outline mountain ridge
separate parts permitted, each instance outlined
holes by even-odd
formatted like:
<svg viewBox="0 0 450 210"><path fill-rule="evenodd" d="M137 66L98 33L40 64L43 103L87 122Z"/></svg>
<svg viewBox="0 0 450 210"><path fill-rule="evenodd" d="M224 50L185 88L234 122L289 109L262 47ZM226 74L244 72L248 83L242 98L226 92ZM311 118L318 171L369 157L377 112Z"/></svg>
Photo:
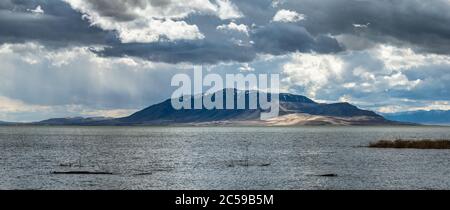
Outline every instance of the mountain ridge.
<svg viewBox="0 0 450 210"><path fill-rule="evenodd" d="M381 113L382 116L390 120L392 120L402 122L407 122L423 124L434 125L450 125L450 110L418 110L416 111L410 111L391 113Z"/></svg>
<svg viewBox="0 0 450 210"><path fill-rule="evenodd" d="M384 117L372 111L360 109L349 103L318 103L304 96L287 93L282 93L268 96L269 101L273 97L278 97L279 103L279 116L269 119L261 120L260 115L268 110L261 109L258 102L257 109L249 109L250 94L255 93L258 98L261 92L241 91L234 88L234 99L238 99L245 100L245 108L241 109L237 108L237 100L234 100L234 109L183 109L177 110L172 107L171 99L167 99L159 103L154 104L134 113L129 116L118 118L91 117L87 118L80 117L68 118L55 118L32 123L32 125L70 125L93 126L123 126L146 125L153 126L186 125L192 126L201 125L209 126L220 125L240 125L273 126L317 125L405 125L411 123L401 123L385 119ZM214 99L220 92L216 92L211 94L200 94L192 96L183 96L193 104L194 100L203 99L208 96ZM223 101L226 102L226 94L223 94Z"/></svg>
<svg viewBox="0 0 450 210"><path fill-rule="evenodd" d="M106 120L111 120L115 118L99 117L86 117L88 118L82 117L68 117L66 118L53 118L37 122L36 122L32 124L45 125L78 125L93 122L103 121Z"/></svg>
<svg viewBox="0 0 450 210"><path fill-rule="evenodd" d="M322 103L318 103L304 96L287 93L279 93L278 97L280 105L279 116L269 120L260 120L260 114L267 111L260 108L254 109L249 109L249 99L250 91L241 91L234 89L235 99L240 98L245 100L245 109L237 109L237 103L235 100L234 109L185 109L177 110L172 107L171 99L152 105L126 117L107 120L87 122L83 125L264 125L268 126L287 125L368 125L399 124L399 123L387 120L374 112L360 109L352 104L346 103L334 103L330 104ZM212 95L203 94L191 96L184 96L193 103L194 99L203 98L209 96L215 99L217 92ZM256 91L257 97L261 93ZM226 93L223 97L226 102Z"/></svg>

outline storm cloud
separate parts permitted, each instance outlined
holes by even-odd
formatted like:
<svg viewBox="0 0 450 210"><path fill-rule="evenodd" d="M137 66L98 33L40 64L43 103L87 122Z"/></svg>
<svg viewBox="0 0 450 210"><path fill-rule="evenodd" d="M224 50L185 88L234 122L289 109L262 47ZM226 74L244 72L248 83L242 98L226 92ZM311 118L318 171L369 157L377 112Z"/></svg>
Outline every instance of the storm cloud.
<svg viewBox="0 0 450 210"><path fill-rule="evenodd" d="M450 28L447 26L450 22L450 2L447 0L434 0L430 1L412 0L379 0L375 1L367 0L301 0L297 1L286 1L282 6L295 9L299 12L305 14L308 19L305 23L305 27L313 34L329 33L335 35L350 34L362 37L378 42L394 44L406 46L411 45L419 48L424 51L429 52L446 54L450 53Z"/></svg>
<svg viewBox="0 0 450 210"><path fill-rule="evenodd" d="M155 61L176 63L181 62L204 63L213 63L233 61L246 62L253 60L258 53L280 54L297 51L316 51L322 53L336 52L342 50L335 39L324 34L314 35L310 34L307 29L297 23L270 22L277 10L271 6L270 1L260 2L265 4L260 10L269 10L265 17L268 21L264 23L254 20L251 12L248 17L235 3L226 0L208 1L191 1L187 3L167 1L104 1L100 0L84 1L71 0L61 1L27 1L9 0L1 4L0 11L0 21L1 33L0 42L7 43L23 43L29 41L37 41L49 46L59 46L76 45L83 46L96 45L105 46L104 51L96 51L100 56L133 56ZM249 37L242 37L236 34L224 34L217 30L217 26L233 23L248 27ZM38 6L43 9L43 14L37 14L30 11Z"/></svg>
<svg viewBox="0 0 450 210"><path fill-rule="evenodd" d="M43 1L39 0L33 1L6 0L0 3L0 43L23 43L33 41L41 42L50 47L63 47L73 45L103 45L115 39L113 33L93 27L81 18L82 14L74 10L66 3L59 1ZM31 11L38 7L42 9L42 13L36 13Z"/></svg>
<svg viewBox="0 0 450 210"><path fill-rule="evenodd" d="M56 0L1 0L0 8L0 119L23 120L40 118L45 113L52 117L64 112L83 115L112 115L142 108L169 97L171 75L181 72L189 72L193 64L204 65L211 71L223 74L230 72L281 73L283 90L305 95L319 101L347 101L362 107L380 111L390 111L434 107L450 107L450 6L450 1L446 0L273 0Z"/></svg>
<svg viewBox="0 0 450 210"><path fill-rule="evenodd" d="M98 54L105 56L115 56L130 55L154 61L173 62L213 63L227 61L248 62L255 58L256 53L264 53L277 55L297 51L304 52L333 53L355 48L370 48L373 42L413 47L418 51L446 54L450 53L450 29L447 25L450 21L450 3L446 0L423 1L415 0L383 0L377 1L355 0L310 0L288 1L252 0L238 1L218 0L176 1L154 0L117 1L95 0L84 1L76 0L54 1L36 0L32 1L7 0L0 3L0 43L11 43L37 41L53 46L80 45L99 45L106 46L104 51ZM244 39L237 35L218 36L217 26L232 23L248 26L249 37ZM273 21L274 17L281 14L294 14L301 18L294 21ZM43 11L42 15L31 11L39 6ZM349 40L344 37L356 37Z"/></svg>

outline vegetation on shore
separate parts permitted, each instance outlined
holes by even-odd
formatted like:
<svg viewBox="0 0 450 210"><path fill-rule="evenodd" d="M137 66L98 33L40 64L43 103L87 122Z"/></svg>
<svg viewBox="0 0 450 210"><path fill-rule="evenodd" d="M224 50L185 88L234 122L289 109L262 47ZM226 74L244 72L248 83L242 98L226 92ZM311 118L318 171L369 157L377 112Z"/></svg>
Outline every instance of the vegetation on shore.
<svg viewBox="0 0 450 210"><path fill-rule="evenodd" d="M396 141L382 140L374 143L370 143L369 146L371 148L387 148L408 149L450 149L450 140L430 140L424 139L426 140L394 140Z"/></svg>

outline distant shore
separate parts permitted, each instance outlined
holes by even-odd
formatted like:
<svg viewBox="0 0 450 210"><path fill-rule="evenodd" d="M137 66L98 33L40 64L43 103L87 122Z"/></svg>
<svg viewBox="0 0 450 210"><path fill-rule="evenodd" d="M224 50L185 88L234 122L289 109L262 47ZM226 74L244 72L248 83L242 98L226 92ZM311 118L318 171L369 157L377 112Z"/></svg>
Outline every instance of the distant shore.
<svg viewBox="0 0 450 210"><path fill-rule="evenodd" d="M346 125L324 124L298 125L276 125L254 124L227 123L219 124L221 123L214 124L214 123L182 124L149 124L111 125L88 125L66 124L57 125L55 124L46 124L24 123L12 123L10 124L0 124L0 127L62 127L200 127L198 128L206 127L204 128L211 127L262 127L273 128L306 127L450 127L450 125L431 125L409 124L401 124L391 125L387 124L365 125Z"/></svg>

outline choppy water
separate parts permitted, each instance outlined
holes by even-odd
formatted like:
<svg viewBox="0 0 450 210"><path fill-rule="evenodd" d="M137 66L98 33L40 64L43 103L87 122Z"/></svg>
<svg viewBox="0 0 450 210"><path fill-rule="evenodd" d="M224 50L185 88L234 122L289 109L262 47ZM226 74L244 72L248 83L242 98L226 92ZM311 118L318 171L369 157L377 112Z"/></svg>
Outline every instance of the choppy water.
<svg viewBox="0 0 450 210"><path fill-rule="evenodd" d="M0 127L0 189L450 189L450 150L416 150L374 149L359 147L380 139L405 138L450 138L450 128L446 127L320 127L276 128L224 127L200 128L160 127ZM113 175L75 175L51 174L55 171L94 171L111 172ZM338 177L320 177L314 175L333 173Z"/></svg>

